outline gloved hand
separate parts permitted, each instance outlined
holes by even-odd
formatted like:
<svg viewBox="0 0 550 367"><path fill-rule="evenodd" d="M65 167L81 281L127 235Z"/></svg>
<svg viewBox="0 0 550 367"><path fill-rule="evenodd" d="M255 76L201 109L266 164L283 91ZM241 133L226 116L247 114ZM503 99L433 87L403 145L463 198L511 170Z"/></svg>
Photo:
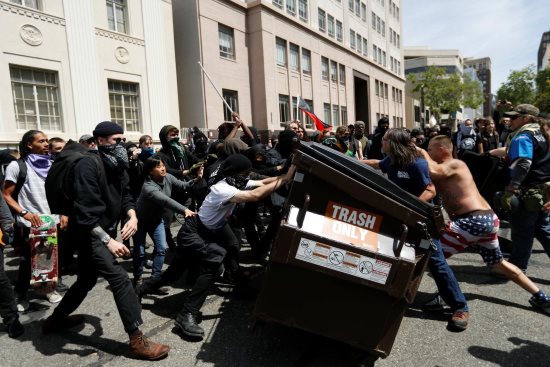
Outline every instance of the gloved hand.
<svg viewBox="0 0 550 367"><path fill-rule="evenodd" d="M512 203L514 199L516 199L515 195L513 192L505 191L501 197L500 200L501 208L506 212L511 212L512 210Z"/></svg>
<svg viewBox="0 0 550 367"><path fill-rule="evenodd" d="M1 234L0 247L4 247L12 244L14 236L14 233L13 228L3 228L0 232Z"/></svg>

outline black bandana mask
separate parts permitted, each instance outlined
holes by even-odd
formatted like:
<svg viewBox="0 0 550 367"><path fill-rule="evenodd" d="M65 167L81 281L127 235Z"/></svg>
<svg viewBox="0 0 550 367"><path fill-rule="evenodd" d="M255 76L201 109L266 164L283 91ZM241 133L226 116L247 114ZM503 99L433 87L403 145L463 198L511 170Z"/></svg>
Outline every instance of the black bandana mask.
<svg viewBox="0 0 550 367"><path fill-rule="evenodd" d="M235 176L230 176L226 177L226 182L230 185L240 190L244 190L249 179L247 176L239 175L233 175Z"/></svg>
<svg viewBox="0 0 550 367"><path fill-rule="evenodd" d="M112 169L121 171L129 168L128 154L123 144L113 144L109 145L102 145L98 146L98 150L104 162Z"/></svg>

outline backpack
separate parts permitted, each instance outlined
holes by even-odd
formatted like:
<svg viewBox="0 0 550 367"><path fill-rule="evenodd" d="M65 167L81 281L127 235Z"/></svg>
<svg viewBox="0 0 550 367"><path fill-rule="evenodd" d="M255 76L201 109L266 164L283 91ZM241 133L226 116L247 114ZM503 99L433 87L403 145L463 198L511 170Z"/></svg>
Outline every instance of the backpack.
<svg viewBox="0 0 550 367"><path fill-rule="evenodd" d="M97 155L89 152L87 148L78 143L73 143L67 145L59 154L56 158L51 167L46 178L45 185L46 196L50 210L52 214L71 215L73 211L73 203L75 198L74 187L74 169L77 163L83 158L90 157L97 165L97 169L101 176L105 177L104 168L102 163Z"/></svg>

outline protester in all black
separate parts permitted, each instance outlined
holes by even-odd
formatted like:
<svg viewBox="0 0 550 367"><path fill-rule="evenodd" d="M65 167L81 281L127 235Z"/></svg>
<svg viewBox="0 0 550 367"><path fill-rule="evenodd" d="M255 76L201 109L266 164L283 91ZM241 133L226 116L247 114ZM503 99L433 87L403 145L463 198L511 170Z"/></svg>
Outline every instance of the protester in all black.
<svg viewBox="0 0 550 367"><path fill-rule="evenodd" d="M379 119L377 128L376 129L374 135L371 139L371 145L368 154L368 159L376 159L380 160L384 158L384 154L382 151L382 139L386 132L389 128L389 120L386 116Z"/></svg>
<svg viewBox="0 0 550 367"><path fill-rule="evenodd" d="M99 154L82 158L74 168L74 214L70 217L69 228L74 231L79 248L77 280L70 288L60 304L41 326L45 334L61 331L84 322L83 315L71 315L79 306L96 283L99 275L103 276L108 282L114 296L117 308L125 330L130 335L130 349L137 358L152 360L163 358L168 354L169 346L155 343L145 338L139 327L142 323L140 304L133 290L131 282L126 271L115 259L121 257L130 255L129 249L116 239L115 226L123 211L129 218L120 233L123 240L132 236L137 231L137 220L134 203L128 187L128 156L123 144L123 128L112 122L106 121L97 125L93 133L98 145ZM103 170L98 170L98 163L94 159L100 159Z"/></svg>

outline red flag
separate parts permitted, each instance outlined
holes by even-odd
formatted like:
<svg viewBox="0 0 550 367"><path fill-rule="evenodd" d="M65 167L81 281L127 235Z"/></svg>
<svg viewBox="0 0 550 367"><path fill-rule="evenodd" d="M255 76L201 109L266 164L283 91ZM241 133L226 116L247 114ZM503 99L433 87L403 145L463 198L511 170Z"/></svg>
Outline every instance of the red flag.
<svg viewBox="0 0 550 367"><path fill-rule="evenodd" d="M314 123L317 130L322 131L328 129L328 130L332 130L332 125L330 125L324 122L315 115L308 104L299 96L297 98L298 104L298 108L302 111L309 117L313 120Z"/></svg>

